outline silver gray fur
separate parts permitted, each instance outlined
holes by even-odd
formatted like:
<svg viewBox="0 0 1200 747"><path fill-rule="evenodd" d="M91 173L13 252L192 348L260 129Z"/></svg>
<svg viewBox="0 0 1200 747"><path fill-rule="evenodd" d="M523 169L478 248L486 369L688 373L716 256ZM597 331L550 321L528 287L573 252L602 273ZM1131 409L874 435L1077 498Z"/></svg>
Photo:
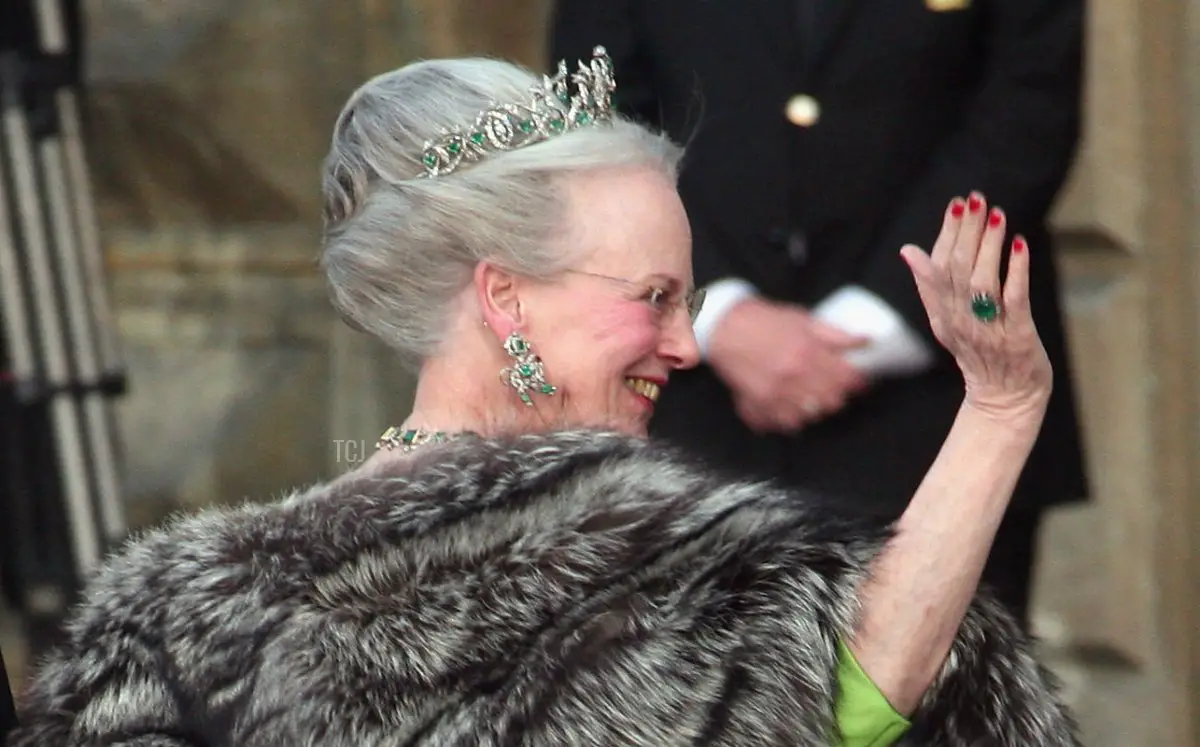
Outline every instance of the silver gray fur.
<svg viewBox="0 0 1200 747"><path fill-rule="evenodd" d="M70 622L70 645L43 666L26 702L13 747L219 747L399 747L403 745L779 745L814 747L831 744L837 636L852 628L856 586L889 532L883 526L845 517L787 491L715 477L656 445L620 436L575 432L497 442L459 441L417 452L409 466L373 476L352 473L282 500L187 517L137 539L105 566ZM1075 728L1012 619L982 597L971 608L942 674L919 708L907 744L928 746L1078 746Z"/></svg>

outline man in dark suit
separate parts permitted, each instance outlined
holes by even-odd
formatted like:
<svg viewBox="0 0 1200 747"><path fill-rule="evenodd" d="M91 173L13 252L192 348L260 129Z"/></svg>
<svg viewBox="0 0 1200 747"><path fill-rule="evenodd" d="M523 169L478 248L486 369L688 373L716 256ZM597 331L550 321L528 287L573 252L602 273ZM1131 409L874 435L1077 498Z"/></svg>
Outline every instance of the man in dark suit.
<svg viewBox="0 0 1200 747"><path fill-rule="evenodd" d="M931 248L950 198L976 190L1006 213L1009 229L1030 240L1034 313L1058 376L1045 425L998 537L984 577L1022 618L1026 618L1038 527L1046 506L1085 499L1088 490L1046 217L1072 163L1080 127L1083 8L1080 0L558 0L551 22L551 59L586 59L594 45L604 45L615 60L617 105L627 114L659 127L689 148L679 186L693 225L695 278L709 293L696 328L706 364L672 378L659 403L652 429L721 466L778 478L838 498L858 510L898 517L934 458L963 398L963 379L933 338L908 269L897 254L905 242Z"/></svg>

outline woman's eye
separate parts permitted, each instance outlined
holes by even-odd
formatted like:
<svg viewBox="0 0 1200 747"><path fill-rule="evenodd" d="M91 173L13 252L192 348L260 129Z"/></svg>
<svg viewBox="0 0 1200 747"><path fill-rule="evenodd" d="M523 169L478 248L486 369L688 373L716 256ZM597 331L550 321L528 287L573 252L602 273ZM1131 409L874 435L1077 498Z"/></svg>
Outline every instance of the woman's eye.
<svg viewBox="0 0 1200 747"><path fill-rule="evenodd" d="M668 294L663 288L651 288L648 292L646 298L647 302L652 306L659 309L664 308L668 300Z"/></svg>

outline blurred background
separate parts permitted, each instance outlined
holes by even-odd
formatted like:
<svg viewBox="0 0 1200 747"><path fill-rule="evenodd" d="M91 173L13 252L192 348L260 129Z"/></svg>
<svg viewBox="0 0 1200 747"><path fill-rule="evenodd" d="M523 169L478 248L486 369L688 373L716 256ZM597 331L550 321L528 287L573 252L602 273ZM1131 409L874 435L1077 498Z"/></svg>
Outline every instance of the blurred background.
<svg viewBox="0 0 1200 747"><path fill-rule="evenodd" d="M86 0L82 42L84 132L109 292L126 366L127 390L115 402L124 510L133 529L203 505L262 499L345 470L406 407L410 384L380 347L334 319L316 266L319 232L319 168L336 114L351 91L369 76L422 57L489 53L544 69L547 0ZM1089 7L1087 116L1083 149L1055 220L1096 501L1055 512L1043 537L1035 619L1048 656L1079 713L1089 745L1200 745L1200 472L1196 365L1200 351L1200 210L1200 1L1106 0ZM11 606L0 612L0 640L16 692L31 661L31 632Z"/></svg>

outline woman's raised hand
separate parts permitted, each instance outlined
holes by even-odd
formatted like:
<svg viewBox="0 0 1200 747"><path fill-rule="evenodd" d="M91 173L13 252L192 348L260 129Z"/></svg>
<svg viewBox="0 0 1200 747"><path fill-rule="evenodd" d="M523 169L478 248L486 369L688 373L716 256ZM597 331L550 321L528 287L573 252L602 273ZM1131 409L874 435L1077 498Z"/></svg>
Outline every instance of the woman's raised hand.
<svg viewBox="0 0 1200 747"><path fill-rule="evenodd" d="M946 209L943 226L931 253L909 244L900 251L911 269L936 338L955 358L965 379L967 404L1001 418L1034 419L1039 426L1052 388L1052 368L1033 321L1029 299L1029 248L1021 235L1012 240L1006 279L1001 283L1000 270L1005 251L1006 217L998 207L989 209L983 196L973 192L967 199L955 198Z"/></svg>

